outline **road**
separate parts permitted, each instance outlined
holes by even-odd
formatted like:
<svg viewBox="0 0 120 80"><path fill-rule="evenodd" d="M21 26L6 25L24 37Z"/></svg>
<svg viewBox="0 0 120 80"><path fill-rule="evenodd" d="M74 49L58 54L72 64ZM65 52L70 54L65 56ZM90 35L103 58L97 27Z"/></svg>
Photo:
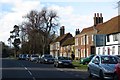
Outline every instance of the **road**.
<svg viewBox="0 0 120 80"><path fill-rule="evenodd" d="M2 59L2 68L1 67L0 69L2 69L2 76L2 80L6 80L8 79L13 80L11 79L19 80L17 79L26 80L43 80L41 79L45 80L43 79L49 80L47 79L55 80L59 80L57 79L64 80L62 79L66 80L68 79L71 80L69 79L73 80L72 79L76 80L74 79L79 80L94 80L92 79L88 79L88 75L87 71L81 71L76 69L70 68L56 68L52 65L54 64L43 64L27 61L23 60L7 59ZM96 80L98 80L97 78Z"/></svg>

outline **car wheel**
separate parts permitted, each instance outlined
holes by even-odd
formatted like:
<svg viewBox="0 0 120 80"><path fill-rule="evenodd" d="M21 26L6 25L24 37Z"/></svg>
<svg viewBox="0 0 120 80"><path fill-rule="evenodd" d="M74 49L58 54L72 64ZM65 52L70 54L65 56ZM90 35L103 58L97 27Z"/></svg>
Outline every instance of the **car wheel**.
<svg viewBox="0 0 120 80"><path fill-rule="evenodd" d="M102 70L100 70L99 75L100 79L103 80L104 80L104 75Z"/></svg>
<svg viewBox="0 0 120 80"><path fill-rule="evenodd" d="M88 68L89 77L93 77L92 76L90 69Z"/></svg>
<svg viewBox="0 0 120 80"><path fill-rule="evenodd" d="M119 78L117 74L115 73L113 77L113 80L119 80Z"/></svg>

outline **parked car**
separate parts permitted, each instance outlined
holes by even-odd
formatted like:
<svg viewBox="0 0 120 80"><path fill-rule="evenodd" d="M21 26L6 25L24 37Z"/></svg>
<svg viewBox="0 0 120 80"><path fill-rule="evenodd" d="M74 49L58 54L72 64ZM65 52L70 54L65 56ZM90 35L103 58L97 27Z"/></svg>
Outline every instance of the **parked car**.
<svg viewBox="0 0 120 80"><path fill-rule="evenodd" d="M80 64L84 64L82 65L88 64L95 55L93 54L91 54L91 55L85 58L83 58L80 60Z"/></svg>
<svg viewBox="0 0 120 80"><path fill-rule="evenodd" d="M120 58L120 55L115 55L119 58Z"/></svg>
<svg viewBox="0 0 120 80"><path fill-rule="evenodd" d="M52 55L48 54L43 54L40 59L40 63L54 63L54 59Z"/></svg>
<svg viewBox="0 0 120 80"><path fill-rule="evenodd" d="M116 56L108 55L97 55L93 57L93 58L88 65L88 71L90 78L91 76L95 76L99 77L103 80L104 78L111 79L113 78L114 70L115 70L115 66L118 62L118 58Z"/></svg>
<svg viewBox="0 0 120 80"><path fill-rule="evenodd" d="M39 59L40 58L39 55L35 54L31 54L30 57L30 61L35 61Z"/></svg>
<svg viewBox="0 0 120 80"><path fill-rule="evenodd" d="M73 67L72 60L71 58L67 57L57 57L55 58L54 67Z"/></svg>
<svg viewBox="0 0 120 80"><path fill-rule="evenodd" d="M118 62L115 66L115 69L114 76L113 80L120 80L120 58Z"/></svg>
<svg viewBox="0 0 120 80"><path fill-rule="evenodd" d="M27 56L27 54L19 54L18 57L19 60L26 60Z"/></svg>
<svg viewBox="0 0 120 80"><path fill-rule="evenodd" d="M22 58L22 54L18 54L18 60L21 60Z"/></svg>
<svg viewBox="0 0 120 80"><path fill-rule="evenodd" d="M31 55L29 54L26 55L26 60L29 60Z"/></svg>

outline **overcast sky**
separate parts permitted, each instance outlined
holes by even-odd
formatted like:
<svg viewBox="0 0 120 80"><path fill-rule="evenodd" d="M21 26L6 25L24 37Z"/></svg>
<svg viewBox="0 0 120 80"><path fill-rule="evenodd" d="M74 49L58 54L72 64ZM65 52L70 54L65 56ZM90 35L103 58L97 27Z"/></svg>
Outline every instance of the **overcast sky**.
<svg viewBox="0 0 120 80"><path fill-rule="evenodd" d="M9 43L7 41L10 35L10 31L12 31L14 25L18 25L22 23L23 19L22 16L23 16L30 12L29 11L33 10L37 10L39 11L44 7L48 7L50 9L56 10L60 18L59 17L60 22L60 26L65 26L65 31L66 33L70 32L74 37L75 33L75 30L79 28L80 30L80 32L83 28L92 26L93 25L93 21L94 13L101 13L103 14L103 18L104 22L118 15L117 2L120 0L0 0L0 41L4 41L7 45Z"/></svg>

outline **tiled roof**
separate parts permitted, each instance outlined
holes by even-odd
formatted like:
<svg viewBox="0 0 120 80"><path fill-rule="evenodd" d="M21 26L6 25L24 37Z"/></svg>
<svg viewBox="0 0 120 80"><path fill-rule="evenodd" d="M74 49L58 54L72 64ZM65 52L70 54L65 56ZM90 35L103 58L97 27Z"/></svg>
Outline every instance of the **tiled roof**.
<svg viewBox="0 0 120 80"><path fill-rule="evenodd" d="M114 17L111 19L103 23L98 24L96 27L96 28L98 31L97 35L98 34L108 34L120 32L120 16L115 16L117 17ZM94 31L94 29L92 25L91 27L85 28L82 30L80 34L87 33L91 31Z"/></svg>
<svg viewBox="0 0 120 80"><path fill-rule="evenodd" d="M50 43L52 44L56 42L59 42L64 39L67 35L69 35L73 36L69 33L67 33L61 36L59 36L52 42Z"/></svg>
<svg viewBox="0 0 120 80"><path fill-rule="evenodd" d="M62 43L62 46L73 45L75 44L75 38L73 37L71 38L70 38L66 40Z"/></svg>
<svg viewBox="0 0 120 80"><path fill-rule="evenodd" d="M86 28L85 28L80 32L82 33L86 33L92 31L93 31L93 26Z"/></svg>
<svg viewBox="0 0 120 80"><path fill-rule="evenodd" d="M115 16L117 17L113 17L113 18L109 20L104 23L97 26L98 32L98 34L107 34L116 33L120 32L120 16Z"/></svg>

